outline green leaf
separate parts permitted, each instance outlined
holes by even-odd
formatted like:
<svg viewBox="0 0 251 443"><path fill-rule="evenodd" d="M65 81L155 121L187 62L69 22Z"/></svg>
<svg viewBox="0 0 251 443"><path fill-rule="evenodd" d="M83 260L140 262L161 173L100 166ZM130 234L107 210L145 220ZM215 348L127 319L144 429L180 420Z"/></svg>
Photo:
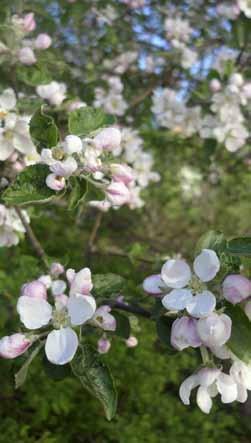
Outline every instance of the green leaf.
<svg viewBox="0 0 251 443"><path fill-rule="evenodd" d="M69 132L76 135L81 136L86 136L91 133L99 129L104 127L109 126L115 123L115 119L112 115L107 115L100 109L95 109L87 106L76 110L70 113L69 120Z"/></svg>
<svg viewBox="0 0 251 443"><path fill-rule="evenodd" d="M56 146L59 140L59 132L53 118L49 115L45 114L42 107L36 111L32 117L30 124L30 134L32 139L34 143L37 147L40 153L43 148L50 148Z"/></svg>
<svg viewBox="0 0 251 443"><path fill-rule="evenodd" d="M116 326L115 335L119 336L125 339L128 339L130 336L130 331L131 329L130 322L127 316L119 312L113 311L113 313L112 313L116 320Z"/></svg>
<svg viewBox="0 0 251 443"><path fill-rule="evenodd" d="M72 210L78 207L78 206L85 198L88 191L88 183L84 178L78 177L71 177L71 180L70 178L72 188L70 194L68 205L68 210Z"/></svg>
<svg viewBox="0 0 251 443"><path fill-rule="evenodd" d="M30 365L35 357L36 357L40 350L44 344L45 343L40 343L31 353L30 355L19 371L15 374L15 385L16 389L20 388L24 383L27 377L28 372Z"/></svg>
<svg viewBox="0 0 251 443"><path fill-rule="evenodd" d="M106 416L109 421L114 417L117 407L117 393L111 373L107 366L103 363L99 354L89 345L85 344L86 345L80 345L74 359L71 363L73 373L78 377L85 389L102 403Z"/></svg>
<svg viewBox="0 0 251 443"><path fill-rule="evenodd" d="M232 328L230 340L227 343L227 347L241 360L248 364L251 364L251 323L240 306L236 305L235 306L227 303L224 313L228 315L232 320Z"/></svg>
<svg viewBox="0 0 251 443"><path fill-rule="evenodd" d="M235 238L227 242L227 246L226 249L229 254L241 256L251 257L251 237L238 237L240 238Z"/></svg>
<svg viewBox="0 0 251 443"><path fill-rule="evenodd" d="M19 66L17 69L17 76L19 80L29 86L36 86L49 83L52 81L52 77L45 64L36 64L32 66Z"/></svg>
<svg viewBox="0 0 251 443"><path fill-rule="evenodd" d="M101 297L110 296L114 294L118 295L124 288L125 286L125 280L123 277L116 274L110 273L106 273L108 274L94 274L92 278L94 286L94 294Z"/></svg>
<svg viewBox="0 0 251 443"><path fill-rule="evenodd" d="M55 192L49 188L47 186L45 182L46 178L49 173L49 169L47 165L37 164L38 165L33 165L26 168L18 175L13 183L2 193L2 197L5 203L15 205L21 205L35 203L40 203L49 201L55 196Z"/></svg>
<svg viewBox="0 0 251 443"><path fill-rule="evenodd" d="M156 321L156 328L158 337L163 345L165 346L166 351L168 351L168 353L175 353L176 351L171 345L170 340L172 323L173 321L169 318L165 316L160 316Z"/></svg>

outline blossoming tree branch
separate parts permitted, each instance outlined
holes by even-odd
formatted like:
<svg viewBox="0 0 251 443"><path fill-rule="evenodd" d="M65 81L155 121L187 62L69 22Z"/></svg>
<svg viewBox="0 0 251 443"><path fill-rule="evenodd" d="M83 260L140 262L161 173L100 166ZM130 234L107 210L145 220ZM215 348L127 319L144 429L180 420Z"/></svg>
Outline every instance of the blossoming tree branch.
<svg viewBox="0 0 251 443"><path fill-rule="evenodd" d="M113 376L101 357L111 349L114 340L122 340L129 349L138 345L135 334L135 317L156 323L156 337L162 342L167 355L193 348L200 353L201 362L197 370L181 382L179 394L182 402L189 406L192 389L196 391L196 403L205 414L210 412L214 398L218 395L223 403L245 402L251 387L251 289L250 273L251 237L228 239L212 229L199 240L195 248L193 263L189 263L177 250L177 256L160 257L157 264L149 257L141 257L152 269L138 288L140 295L127 300L124 293L125 278L115 273L97 274L83 262L82 269L71 269L71 253L67 264L48 255L34 229L33 207L39 205L43 214L49 204L62 207L66 217L70 210L78 219L85 207L96 214L89 243L89 253L95 252L95 241L102 219L108 211L144 209L148 185L157 186L161 178L154 165L154 156L145 147L141 121L149 119L153 132L170 134L183 140L196 139L202 149L225 150L232 156L242 155L248 162L248 154L251 83L246 73L250 59L250 33L251 3L247 0L217 3L199 1L188 11L176 2L160 2L123 0L100 7L98 2L86 9L83 19L88 29L85 47L79 43L59 55L60 43L70 44L69 30L59 25L58 34L39 32L41 19L31 9L30 2L18 2L18 8L6 6L0 31L1 87L0 100L0 246L4 248L14 247L21 241L28 241L40 261L41 271L34 280L24 281L16 298L16 312L20 320L20 327L0 339L0 356L9 360L23 355L25 361L15 376L16 388L20 387L26 379L30 366L39 353L45 353L47 367L61 378L70 371L102 404L108 420L116 414L117 394ZM122 16L135 38L122 40L115 55L92 46L93 32L91 22L95 25L96 38L102 40L107 30L117 29ZM201 178L192 168L182 168L181 175L183 190L186 195ZM78 0L67 0L62 6L62 14L67 18L75 17ZM203 30L196 20L200 12L209 24L208 29ZM80 90L79 85L87 91L85 101L75 93ZM138 87L131 93L127 92L134 77ZM147 112L142 111L142 102L151 100ZM146 19L153 10L155 20Z"/></svg>

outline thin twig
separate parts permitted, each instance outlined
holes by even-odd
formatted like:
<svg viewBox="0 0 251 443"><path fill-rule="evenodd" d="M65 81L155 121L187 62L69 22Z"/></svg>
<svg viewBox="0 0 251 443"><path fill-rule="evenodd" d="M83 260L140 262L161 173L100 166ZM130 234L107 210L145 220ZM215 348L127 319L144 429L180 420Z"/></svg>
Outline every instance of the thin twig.
<svg viewBox="0 0 251 443"><path fill-rule="evenodd" d="M148 319L153 319L152 317L152 313L144 308L139 306L134 305L130 305L122 302L112 300L108 300L110 301L104 302L114 309L122 310L130 313L142 316Z"/></svg>
<svg viewBox="0 0 251 443"><path fill-rule="evenodd" d="M100 228L103 216L103 213L100 211L99 211L96 217L96 218L91 234L89 239L88 246L89 252L93 253L92 252L94 247L98 232L99 228Z"/></svg>
<svg viewBox="0 0 251 443"><path fill-rule="evenodd" d="M15 208L16 212L20 219L25 229L26 233L31 245L33 248L36 254L41 260L44 264L47 269L49 267L46 254L38 239L36 237L30 225L27 221L21 209L17 206L15 206Z"/></svg>

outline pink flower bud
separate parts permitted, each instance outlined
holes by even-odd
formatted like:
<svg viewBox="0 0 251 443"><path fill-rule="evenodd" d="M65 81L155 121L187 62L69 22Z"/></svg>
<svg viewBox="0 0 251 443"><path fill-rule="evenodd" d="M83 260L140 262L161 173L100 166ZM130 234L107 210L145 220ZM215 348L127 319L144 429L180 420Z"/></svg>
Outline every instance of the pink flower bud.
<svg viewBox="0 0 251 443"><path fill-rule="evenodd" d="M106 189L106 193L107 197L112 204L112 205L117 206L121 206L124 204L128 203L130 199L130 192L129 190L123 182L111 182L111 183Z"/></svg>
<svg viewBox="0 0 251 443"><path fill-rule="evenodd" d="M136 347L138 344L138 339L136 337L132 336L130 336L125 342L127 347L130 348Z"/></svg>
<svg viewBox="0 0 251 443"><path fill-rule="evenodd" d="M201 346L202 343L197 331L197 319L191 318L185 316L175 320L172 325L171 334L171 343L174 348L180 351L191 346L191 347L195 348Z"/></svg>
<svg viewBox="0 0 251 443"><path fill-rule="evenodd" d="M35 41L35 48L39 50L42 50L47 49L51 46L52 42L52 41L51 37L47 34L46 33L42 33L38 35Z"/></svg>
<svg viewBox="0 0 251 443"><path fill-rule="evenodd" d="M28 47L25 47L21 48L18 54L18 58L20 62L21 63L25 65L33 65L37 61L34 53L32 49Z"/></svg>
<svg viewBox="0 0 251 443"><path fill-rule="evenodd" d="M110 165L110 167L113 179L114 180L118 182L122 182L126 185L127 185L134 180L134 178L133 169L125 164L114 163Z"/></svg>
<svg viewBox="0 0 251 443"><path fill-rule="evenodd" d="M120 130L116 128L110 127L111 128L106 128L102 130L101 131L94 139L94 144L97 149L101 150L112 151L120 146L121 140L121 134Z"/></svg>
<svg viewBox="0 0 251 443"><path fill-rule="evenodd" d="M220 91L221 87L221 84L219 80L217 79L212 79L210 83L210 87L211 91L215 93L216 92Z"/></svg>
<svg viewBox="0 0 251 443"><path fill-rule="evenodd" d="M23 285L21 289L21 294L22 296L26 296L34 298L43 299L47 299L47 292L46 287L41 281L35 280L34 280Z"/></svg>
<svg viewBox="0 0 251 443"><path fill-rule="evenodd" d="M32 341L25 337L25 335L20 333L17 333L10 336L6 336L1 339L0 342L0 356L7 359L12 359L17 357L24 353L31 345Z"/></svg>
<svg viewBox="0 0 251 443"><path fill-rule="evenodd" d="M65 186L65 178L57 175L53 173L52 173L48 175L46 179L46 185L51 189L55 191L61 191Z"/></svg>
<svg viewBox="0 0 251 443"><path fill-rule="evenodd" d="M50 269L50 273L53 277L57 278L58 276L64 272L64 267L60 263L54 262L53 264L52 262Z"/></svg>
<svg viewBox="0 0 251 443"><path fill-rule="evenodd" d="M23 30L28 33L33 31L36 27L36 22L34 18L34 13L29 13L25 15L23 19Z"/></svg>
<svg viewBox="0 0 251 443"><path fill-rule="evenodd" d="M71 282L70 293L70 295L79 294L85 295L89 295L93 287L92 281L91 272L89 268L83 268L83 269L76 273L75 273ZM69 274L67 270L67 279Z"/></svg>
<svg viewBox="0 0 251 443"><path fill-rule="evenodd" d="M111 346L111 342L106 338L100 338L98 341L98 352L102 354L103 354L108 352Z"/></svg>
<svg viewBox="0 0 251 443"><path fill-rule="evenodd" d="M226 277L223 283L223 294L224 298L230 302L230 303L235 304L239 303L244 300L251 295L251 284L250 280L243 276L241 275L233 274Z"/></svg>

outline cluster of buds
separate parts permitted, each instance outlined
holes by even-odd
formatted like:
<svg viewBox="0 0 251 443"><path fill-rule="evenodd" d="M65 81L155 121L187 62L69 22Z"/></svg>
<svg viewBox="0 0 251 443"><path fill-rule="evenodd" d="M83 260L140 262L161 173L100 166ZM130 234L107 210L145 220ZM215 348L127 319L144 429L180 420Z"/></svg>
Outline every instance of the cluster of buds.
<svg viewBox="0 0 251 443"><path fill-rule="evenodd" d="M10 25L13 29L16 39L14 47L10 47L6 46L4 42L0 42L0 53L9 55L13 61L18 61L22 64L27 65L34 65L37 61L36 53L47 49L51 46L52 42L51 38L48 34L44 33L39 34L36 38L28 38L27 36L35 30L36 26L36 22L34 17L34 13L29 13L23 16L13 15L10 20Z"/></svg>
<svg viewBox="0 0 251 443"><path fill-rule="evenodd" d="M74 269L66 269L59 263L52 263L50 270L50 274L42 276L36 280L27 283L22 286L20 295L17 302L17 309L21 322L27 331L4 337L0 340L0 355L4 358L14 358L24 353L35 342L44 343L47 358L52 364L64 365L73 359L78 347L79 339L76 332L85 324L89 324L104 331L116 331L116 320L110 312L109 306L101 306L97 308L96 300L91 293L93 286L90 268L85 268L76 273Z"/></svg>
<svg viewBox="0 0 251 443"><path fill-rule="evenodd" d="M138 195L139 186L136 171L125 162L121 163L116 158L116 152L120 149L121 139L121 131L115 127L108 127L93 135L93 137L83 138L73 135L68 135L63 142L59 145L51 149L43 149L41 153L41 162L48 165L51 171L46 180L47 186L55 191L60 191L66 187L68 179L72 176L81 176L104 192L105 198L103 201L91 201L90 205L98 208L103 211L107 211L111 207L119 207L123 205L127 205L133 208L133 203Z"/></svg>
<svg viewBox="0 0 251 443"><path fill-rule="evenodd" d="M244 402L247 398L247 390L251 390L251 367L238 359L228 347L228 342L231 338L232 320L229 315L224 313L224 300L235 305L241 303L247 316L251 319L251 281L244 276L236 274L228 275L223 282L219 296L215 296L216 285L213 293L207 285L216 277L220 269L220 261L215 251L204 248L194 261L192 270L184 259L169 259L163 266L160 274L150 276L144 280L143 287L146 292L156 297L160 297L163 307L168 311L165 315L177 317L172 324L170 342L176 350L181 351L189 347L201 349L203 364L202 368L183 382L180 388L180 396L184 404L190 404L190 394L192 389L199 386L197 394L197 404L203 412L209 413L212 406L212 398L219 393L223 403L229 403L235 401ZM232 364L229 374L223 373L220 362L228 358Z"/></svg>

